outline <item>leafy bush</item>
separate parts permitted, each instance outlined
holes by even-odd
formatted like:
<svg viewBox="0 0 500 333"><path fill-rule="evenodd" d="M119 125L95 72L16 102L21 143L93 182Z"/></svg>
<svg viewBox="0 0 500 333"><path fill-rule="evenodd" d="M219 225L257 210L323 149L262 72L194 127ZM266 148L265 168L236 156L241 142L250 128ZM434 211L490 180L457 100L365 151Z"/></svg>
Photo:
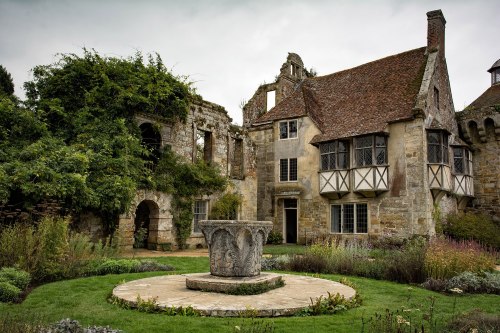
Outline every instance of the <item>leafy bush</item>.
<svg viewBox="0 0 500 333"><path fill-rule="evenodd" d="M12 267L4 267L0 269L0 282L8 282L15 286L21 290L25 290L31 281L31 277L29 273Z"/></svg>
<svg viewBox="0 0 500 333"><path fill-rule="evenodd" d="M118 330L107 327L96 326L92 326L87 328L83 328L78 321L67 318L60 321L50 326L49 328L40 330L40 333L119 333L123 331Z"/></svg>
<svg viewBox="0 0 500 333"><path fill-rule="evenodd" d="M444 291L448 288L447 287L448 280L447 280L428 278L425 282L420 285L423 287L429 290L439 292Z"/></svg>
<svg viewBox="0 0 500 333"><path fill-rule="evenodd" d="M496 332L500 332L500 316L497 314L489 314L485 313L477 309L462 315L454 317L446 326L443 331L443 333L462 333L475 332L479 333Z"/></svg>
<svg viewBox="0 0 500 333"><path fill-rule="evenodd" d="M322 295L314 300L311 298L311 305L307 308L302 311L300 315L316 315L333 314L338 312L345 311L351 308L357 307L361 305L361 299L358 292L352 299L347 299L342 295L338 293L334 294L327 292L328 296L324 297Z"/></svg>
<svg viewBox="0 0 500 333"><path fill-rule="evenodd" d="M0 282L0 302L13 302L17 300L21 294L21 290L19 288L12 284L8 282Z"/></svg>
<svg viewBox="0 0 500 333"><path fill-rule="evenodd" d="M457 288L467 293L487 293L500 294L500 273L487 273L483 275L470 272L464 272L448 280L446 287L447 291L456 288Z"/></svg>
<svg viewBox="0 0 500 333"><path fill-rule="evenodd" d="M94 259L106 257L117 253L117 247L101 243L92 243L89 237L82 234L69 232L69 218L53 217L45 217L37 224L17 223L0 230L0 267L15 266L30 273L35 282L49 281L80 276L87 272L89 263Z"/></svg>
<svg viewBox="0 0 500 333"><path fill-rule="evenodd" d="M174 270L172 266L161 264L154 261L148 260L126 259L105 259L100 261L95 261L93 264L94 267L90 268L86 275L99 275L114 274L133 273L153 271L169 271Z"/></svg>
<svg viewBox="0 0 500 333"><path fill-rule="evenodd" d="M219 220L233 220L237 218L237 212L240 205L242 201L238 194L230 193L226 193L217 200L212 207L209 217L210 219Z"/></svg>
<svg viewBox="0 0 500 333"><path fill-rule="evenodd" d="M448 238L436 238L430 242L425 258L425 269L427 276L436 279L448 279L463 272L477 272L494 270L495 264L495 257L474 241L455 241Z"/></svg>
<svg viewBox="0 0 500 333"><path fill-rule="evenodd" d="M327 272L328 263L327 259L318 255L315 255L307 253L305 255L297 256L292 257L288 265L289 265L290 270L298 272L323 273Z"/></svg>
<svg viewBox="0 0 500 333"><path fill-rule="evenodd" d="M416 237L406 241L402 248L399 250L395 250L390 253L386 259L386 265L384 273L384 278L387 280L405 283L420 283L426 280L424 266L427 244L426 239L422 237Z"/></svg>
<svg viewBox="0 0 500 333"><path fill-rule="evenodd" d="M479 214L467 213L465 214L452 214L447 216L446 221L443 225L443 233L456 240L474 240L484 246L500 249L500 224L492 219L493 218L485 214Z"/></svg>
<svg viewBox="0 0 500 333"><path fill-rule="evenodd" d="M267 244L271 244L276 245L282 244L283 240L283 236L281 232L273 230L271 230L268 236L267 240Z"/></svg>
<svg viewBox="0 0 500 333"><path fill-rule="evenodd" d="M289 263L291 259L291 257L287 255L281 255L277 256L273 256L269 258L265 257L261 259L261 269L265 271L276 270L285 270L288 266Z"/></svg>

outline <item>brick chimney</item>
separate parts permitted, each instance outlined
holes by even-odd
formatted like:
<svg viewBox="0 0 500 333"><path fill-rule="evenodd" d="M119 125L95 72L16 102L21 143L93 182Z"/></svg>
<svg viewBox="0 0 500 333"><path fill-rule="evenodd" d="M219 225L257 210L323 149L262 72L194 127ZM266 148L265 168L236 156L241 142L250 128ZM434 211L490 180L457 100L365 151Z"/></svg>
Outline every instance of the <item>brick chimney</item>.
<svg viewBox="0 0 500 333"><path fill-rule="evenodd" d="M428 52L433 52L439 50L440 57L443 59L445 58L445 29L446 21L441 10L436 10L427 12L428 24L427 44L427 48Z"/></svg>

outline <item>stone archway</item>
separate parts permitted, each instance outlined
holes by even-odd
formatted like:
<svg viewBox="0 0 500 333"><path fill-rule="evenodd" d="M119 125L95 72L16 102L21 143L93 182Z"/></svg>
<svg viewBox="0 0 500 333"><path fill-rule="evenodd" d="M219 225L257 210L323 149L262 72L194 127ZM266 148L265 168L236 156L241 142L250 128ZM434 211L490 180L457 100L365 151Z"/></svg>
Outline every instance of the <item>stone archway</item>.
<svg viewBox="0 0 500 333"><path fill-rule="evenodd" d="M134 241L133 248L145 248L152 249L156 247L158 236L158 230L159 208L155 202L150 200L143 200L138 205L135 212L134 223Z"/></svg>

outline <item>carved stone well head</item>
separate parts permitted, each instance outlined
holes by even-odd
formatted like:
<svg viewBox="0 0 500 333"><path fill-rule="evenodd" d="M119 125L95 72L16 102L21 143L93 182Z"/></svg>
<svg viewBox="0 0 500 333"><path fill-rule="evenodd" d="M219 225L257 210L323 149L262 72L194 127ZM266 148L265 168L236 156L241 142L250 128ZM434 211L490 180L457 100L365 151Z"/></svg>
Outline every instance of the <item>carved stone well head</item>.
<svg viewBox="0 0 500 333"><path fill-rule="evenodd" d="M211 275L223 277L250 277L259 275L261 270L261 260L263 248L269 233L272 229L273 225L272 221L250 221L228 220L206 220L200 222L199 226L204 235L209 248L210 264L210 271Z"/></svg>

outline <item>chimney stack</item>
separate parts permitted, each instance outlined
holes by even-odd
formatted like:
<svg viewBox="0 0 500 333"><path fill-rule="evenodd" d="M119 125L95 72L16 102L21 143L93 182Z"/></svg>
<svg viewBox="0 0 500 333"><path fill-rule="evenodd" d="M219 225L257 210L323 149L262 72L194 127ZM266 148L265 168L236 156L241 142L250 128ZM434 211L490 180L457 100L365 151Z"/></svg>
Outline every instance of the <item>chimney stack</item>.
<svg viewBox="0 0 500 333"><path fill-rule="evenodd" d="M427 52L434 52L439 49L440 58L445 59L445 29L446 21L441 10L435 10L427 13L428 22L427 47Z"/></svg>

